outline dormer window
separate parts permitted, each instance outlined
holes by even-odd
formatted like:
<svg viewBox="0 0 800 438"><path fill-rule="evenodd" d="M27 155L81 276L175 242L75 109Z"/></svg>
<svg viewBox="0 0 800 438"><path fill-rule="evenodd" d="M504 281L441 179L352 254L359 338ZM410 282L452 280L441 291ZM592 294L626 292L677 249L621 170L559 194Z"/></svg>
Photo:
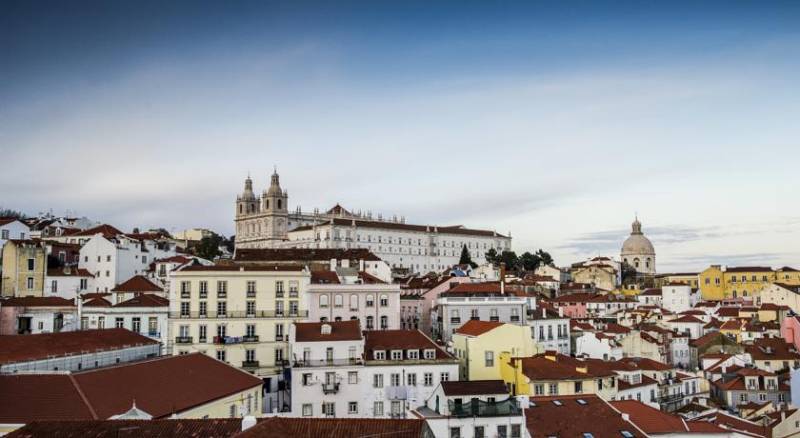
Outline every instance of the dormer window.
<svg viewBox="0 0 800 438"><path fill-rule="evenodd" d="M376 360L385 360L386 356L386 355L385 351L381 350L377 350L373 353L375 361Z"/></svg>
<svg viewBox="0 0 800 438"><path fill-rule="evenodd" d="M402 350L392 350L391 352L391 356L392 360L402 360L402 355L403 357Z"/></svg>
<svg viewBox="0 0 800 438"><path fill-rule="evenodd" d="M435 350L433 349L427 349L425 350L424 351L424 358L430 360L435 359Z"/></svg>
<svg viewBox="0 0 800 438"><path fill-rule="evenodd" d="M327 324L322 324L321 327L321 334L326 335L330 335L331 333L331 325Z"/></svg>
<svg viewBox="0 0 800 438"><path fill-rule="evenodd" d="M408 359L415 359L413 360L419 359L419 351L417 350L409 350L408 349L407 354Z"/></svg>

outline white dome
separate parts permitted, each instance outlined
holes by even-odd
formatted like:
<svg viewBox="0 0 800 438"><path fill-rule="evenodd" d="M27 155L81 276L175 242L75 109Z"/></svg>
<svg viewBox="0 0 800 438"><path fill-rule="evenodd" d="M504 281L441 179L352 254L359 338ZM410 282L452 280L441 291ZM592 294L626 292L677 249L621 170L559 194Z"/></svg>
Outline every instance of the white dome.
<svg viewBox="0 0 800 438"><path fill-rule="evenodd" d="M654 247L648 238L644 236L641 230L641 224L637 219L633 222L631 235L625 240L622 247L621 254L623 257L627 255L655 255Z"/></svg>

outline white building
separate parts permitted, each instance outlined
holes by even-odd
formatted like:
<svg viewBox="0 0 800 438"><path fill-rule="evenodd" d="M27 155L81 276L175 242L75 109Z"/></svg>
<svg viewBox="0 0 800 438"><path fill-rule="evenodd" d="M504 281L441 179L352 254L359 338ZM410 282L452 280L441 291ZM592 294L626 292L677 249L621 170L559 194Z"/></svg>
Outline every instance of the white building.
<svg viewBox="0 0 800 438"><path fill-rule="evenodd" d="M559 312L552 311L544 307L541 307L529 312L527 320L531 328L531 335L535 342L541 346L543 351L554 351L566 355L571 355L570 326L570 318L563 315L563 308L559 308Z"/></svg>
<svg viewBox="0 0 800 438"><path fill-rule="evenodd" d="M636 218L632 225L632 230L630 235L624 242L621 251L621 261L635 269L637 273L652 275L656 274L656 255L654 247L648 238L643 235L641 222Z"/></svg>
<svg viewBox="0 0 800 438"><path fill-rule="evenodd" d="M623 347L618 343L614 337L603 333L584 332L582 335L575 338L575 342L576 346L575 353L578 357L584 356L589 358L607 360L618 360L623 358L624 354Z"/></svg>
<svg viewBox="0 0 800 438"><path fill-rule="evenodd" d="M149 264L155 260L175 255L175 245L168 241L162 241L134 238L124 234L111 235L107 233L98 232L90 237L83 245L80 252L79 267L87 270L94 275L96 292L107 292L111 290L117 285L136 275L144 274L149 269Z"/></svg>
<svg viewBox="0 0 800 438"><path fill-rule="evenodd" d="M30 229L24 222L12 217L2 217L0 220L0 255L2 255L2 248L5 244L7 240L12 239L23 240L30 237Z"/></svg>
<svg viewBox="0 0 800 438"><path fill-rule="evenodd" d="M112 328L122 328L158 341L165 347L169 342L168 330L169 300L153 294L141 294L120 303L114 304L100 297L87 300L82 303L80 324L81 330Z"/></svg>
<svg viewBox="0 0 800 438"><path fill-rule="evenodd" d="M699 300L699 292L695 291L694 292L690 286L678 283L665 285L661 288L662 294L662 307L674 313L680 313L692 309Z"/></svg>
<svg viewBox="0 0 800 438"><path fill-rule="evenodd" d="M94 285L94 277L88 270L75 267L66 266L58 268L48 269L45 276L44 287L44 297L54 296L64 298L70 300L74 300L78 295L95 290Z"/></svg>
<svg viewBox="0 0 800 438"><path fill-rule="evenodd" d="M522 292L508 288L501 282L487 282L483 283L462 283L439 295L437 302L436 315L439 321L433 334L445 343L451 340L452 335L462 324L471 319L517 324L525 324L526 320L528 304L526 295Z"/></svg>
<svg viewBox="0 0 800 438"><path fill-rule="evenodd" d="M292 393L292 416L357 418L362 417L387 418L405 418L408 410L421 404L439 383L458 376L458 361L419 331L409 330L366 331L362 333L357 319L337 322L295 323L290 347L292 363L291 379Z"/></svg>
<svg viewBox="0 0 800 438"><path fill-rule="evenodd" d="M236 199L236 248L273 248L284 247L307 248L366 248L388 263L393 268L403 268L415 272L439 271L459 263L462 247L466 246L474 262L480 264L485 263L485 253L492 248L499 252L511 249L511 237L502 235L493 231L469 229L459 225L453 226L415 225L407 224L403 218L387 220L372 217L371 213L353 213L338 205L323 213L318 211L303 213L299 207L291 213L288 207L288 193L280 187L278 173L272 173L270 187L258 198L253 191L252 180L248 177L245 182L244 192Z"/></svg>
<svg viewBox="0 0 800 438"><path fill-rule="evenodd" d="M437 386L432 395L426 399L422 405L413 411L414 416L425 419L436 437L482 438L489 437L501 437L522 438L528 436L523 411L523 404L527 408L527 397L521 395L520 399L510 396L505 384L502 380L484 380L480 381L446 381Z"/></svg>

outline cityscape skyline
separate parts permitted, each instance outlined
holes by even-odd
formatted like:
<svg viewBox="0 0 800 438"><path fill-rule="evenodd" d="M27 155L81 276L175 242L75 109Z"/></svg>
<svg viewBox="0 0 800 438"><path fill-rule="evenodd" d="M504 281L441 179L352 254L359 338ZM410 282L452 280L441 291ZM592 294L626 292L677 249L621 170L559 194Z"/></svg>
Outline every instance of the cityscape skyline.
<svg viewBox="0 0 800 438"><path fill-rule="evenodd" d="M773 9L742 2L710 2L699 5L584 4L579 8L513 3L497 8L470 2L457 8L414 4L376 6L274 3L135 5L91 3L91 14L54 5L44 10L26 2L10 3L0 22L0 101L0 154L15 165L1 174L2 206L34 214L40 210L72 211L123 227L206 227L228 235L233 234L233 205L248 170L261 188L275 164L286 182L291 206L327 208L335 204L404 216L413 223L456 224L513 233L515 251L546 249L563 265L595 255L617 255L636 211L659 252L660 270L699 270L711 263L792 265L800 253L800 207L790 201L798 180L793 164L800 156L798 129L789 116L800 111L800 95L793 85L799 63L798 5L787 2Z"/></svg>

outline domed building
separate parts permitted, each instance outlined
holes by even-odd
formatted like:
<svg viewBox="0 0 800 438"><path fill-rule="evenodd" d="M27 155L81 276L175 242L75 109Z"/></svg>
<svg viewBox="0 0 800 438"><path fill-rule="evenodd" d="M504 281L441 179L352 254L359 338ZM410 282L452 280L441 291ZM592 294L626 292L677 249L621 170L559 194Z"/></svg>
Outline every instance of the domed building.
<svg viewBox="0 0 800 438"><path fill-rule="evenodd" d="M632 224L632 230L630 236L624 241L621 251L621 258L622 262L627 264L635 269L637 273L642 274L654 275L656 272L656 255L654 247L648 238L643 235L641 223L636 218Z"/></svg>

